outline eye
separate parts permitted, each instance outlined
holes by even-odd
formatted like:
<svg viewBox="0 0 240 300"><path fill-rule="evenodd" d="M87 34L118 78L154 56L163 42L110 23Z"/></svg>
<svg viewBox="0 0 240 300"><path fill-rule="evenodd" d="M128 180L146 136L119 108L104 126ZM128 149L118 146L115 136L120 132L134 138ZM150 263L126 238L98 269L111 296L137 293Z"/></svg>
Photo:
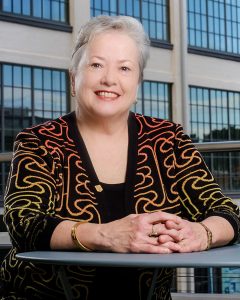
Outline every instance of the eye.
<svg viewBox="0 0 240 300"><path fill-rule="evenodd" d="M123 66L122 65L121 70L127 72L125 71L130 71L130 68L125 66Z"/></svg>
<svg viewBox="0 0 240 300"><path fill-rule="evenodd" d="M93 68L97 69L102 67L103 66L99 63L92 63L90 66Z"/></svg>

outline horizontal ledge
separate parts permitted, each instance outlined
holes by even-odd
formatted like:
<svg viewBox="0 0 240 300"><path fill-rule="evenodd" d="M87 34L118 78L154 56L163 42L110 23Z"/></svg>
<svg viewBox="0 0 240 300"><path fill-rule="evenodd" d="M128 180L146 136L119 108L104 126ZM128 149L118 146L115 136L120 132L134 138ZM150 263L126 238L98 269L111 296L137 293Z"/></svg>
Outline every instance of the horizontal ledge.
<svg viewBox="0 0 240 300"><path fill-rule="evenodd" d="M212 152L217 151L215 152L224 151L240 151L240 141L224 141L220 142L210 142L196 143L194 144L199 151L206 152Z"/></svg>

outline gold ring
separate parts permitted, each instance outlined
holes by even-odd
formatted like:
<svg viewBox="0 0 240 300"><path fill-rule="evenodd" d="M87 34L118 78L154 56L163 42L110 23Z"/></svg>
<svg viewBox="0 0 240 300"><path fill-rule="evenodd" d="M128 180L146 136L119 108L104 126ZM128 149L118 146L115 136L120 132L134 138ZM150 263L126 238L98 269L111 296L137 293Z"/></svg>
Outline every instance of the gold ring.
<svg viewBox="0 0 240 300"><path fill-rule="evenodd" d="M149 237L159 237L159 233L154 230L154 224L152 224L152 230L150 234L149 233Z"/></svg>

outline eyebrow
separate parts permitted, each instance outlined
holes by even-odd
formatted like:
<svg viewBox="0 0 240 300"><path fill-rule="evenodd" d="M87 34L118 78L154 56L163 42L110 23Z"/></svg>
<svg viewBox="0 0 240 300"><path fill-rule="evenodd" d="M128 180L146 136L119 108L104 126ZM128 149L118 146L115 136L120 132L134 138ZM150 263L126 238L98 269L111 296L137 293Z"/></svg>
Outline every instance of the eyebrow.
<svg viewBox="0 0 240 300"><path fill-rule="evenodd" d="M128 62L133 63L131 60L126 59L122 59L117 62L122 63ZM95 55L90 58L96 58L100 60L105 61L105 58L104 58L100 56L95 56Z"/></svg>

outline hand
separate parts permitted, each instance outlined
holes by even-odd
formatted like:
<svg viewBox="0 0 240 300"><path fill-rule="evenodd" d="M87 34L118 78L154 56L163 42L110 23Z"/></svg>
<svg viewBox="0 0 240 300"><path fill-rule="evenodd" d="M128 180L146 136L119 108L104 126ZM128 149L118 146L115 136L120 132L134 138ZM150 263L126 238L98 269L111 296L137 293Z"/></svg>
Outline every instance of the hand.
<svg viewBox="0 0 240 300"><path fill-rule="evenodd" d="M168 231L168 235L164 236L164 235L159 237L159 243L163 244L161 243L165 242L165 244L167 239L168 239L172 241L173 240L180 246L178 251L181 252L187 252L202 251L206 249L207 245L207 235L205 229L200 224L196 222L192 222L185 220L181 219L181 221L177 223L170 220L165 223L165 225L167 229L166 234Z"/></svg>
<svg viewBox="0 0 240 300"><path fill-rule="evenodd" d="M179 251L180 247L174 240L177 239L173 233L176 229L168 229L165 225L166 221L172 222L176 227L181 220L178 216L163 212L153 212L155 213L132 214L124 218L105 224L101 224L101 228L99 232L101 236L101 245L98 246L98 250L101 250L117 252L152 253L169 253ZM152 231L152 227L154 224L154 229L159 234L163 233L167 236L173 235L175 239L169 240L165 243L159 243L159 237L149 237L149 235Z"/></svg>

